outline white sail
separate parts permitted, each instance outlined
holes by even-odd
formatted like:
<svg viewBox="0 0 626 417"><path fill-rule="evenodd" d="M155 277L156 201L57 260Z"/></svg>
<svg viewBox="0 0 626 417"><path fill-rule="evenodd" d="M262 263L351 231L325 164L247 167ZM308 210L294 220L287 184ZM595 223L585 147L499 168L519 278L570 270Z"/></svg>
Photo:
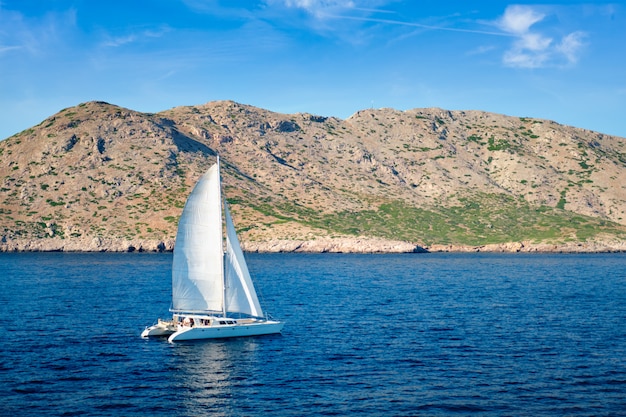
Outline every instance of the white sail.
<svg viewBox="0 0 626 417"><path fill-rule="evenodd" d="M247 266L233 223L227 204L225 201L224 206L227 233L226 234L227 239L225 259L225 264L226 308L227 312L242 313L251 316L258 317L262 317L263 313L254 287Z"/></svg>
<svg viewBox="0 0 626 417"><path fill-rule="evenodd" d="M184 311L189 312L212 311L218 312L223 310L224 297L223 278L223 247L220 182L219 166L215 164L200 179L187 200L179 222L174 251L172 271L172 311Z"/></svg>

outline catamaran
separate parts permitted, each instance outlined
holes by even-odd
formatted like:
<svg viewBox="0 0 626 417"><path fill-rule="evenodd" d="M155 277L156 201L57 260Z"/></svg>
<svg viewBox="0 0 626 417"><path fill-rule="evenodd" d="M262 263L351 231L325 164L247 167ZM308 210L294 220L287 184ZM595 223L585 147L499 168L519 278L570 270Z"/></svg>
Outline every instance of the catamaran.
<svg viewBox="0 0 626 417"><path fill-rule="evenodd" d="M219 156L217 162L201 177L188 198L179 221L173 257L172 274L172 319L162 319L142 332L141 337L167 337L169 342L190 340L263 335L281 333L284 323L270 318L262 311L233 223L226 200L222 201ZM226 227L226 251L224 247L222 208Z"/></svg>

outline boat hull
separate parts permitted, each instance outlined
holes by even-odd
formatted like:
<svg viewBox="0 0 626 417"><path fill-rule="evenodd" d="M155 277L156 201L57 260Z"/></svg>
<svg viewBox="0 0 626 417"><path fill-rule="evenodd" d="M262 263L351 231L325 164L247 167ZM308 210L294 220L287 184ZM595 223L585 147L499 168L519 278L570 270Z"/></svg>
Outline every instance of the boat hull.
<svg viewBox="0 0 626 417"><path fill-rule="evenodd" d="M176 332L177 326L171 321L165 321L159 319L158 323L152 326L146 328L141 334L141 338L158 337L166 337L171 335Z"/></svg>
<svg viewBox="0 0 626 417"><path fill-rule="evenodd" d="M264 321L260 322L222 326L192 327L183 327L168 337L168 342L189 341L193 340L214 339L253 336L275 334L280 333L283 327L284 323L276 321Z"/></svg>

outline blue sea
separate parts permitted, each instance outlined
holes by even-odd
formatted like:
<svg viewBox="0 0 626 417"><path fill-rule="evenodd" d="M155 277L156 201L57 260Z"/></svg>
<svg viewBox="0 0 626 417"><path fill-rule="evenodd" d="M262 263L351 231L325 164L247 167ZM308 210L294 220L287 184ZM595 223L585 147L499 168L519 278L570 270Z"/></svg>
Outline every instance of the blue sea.
<svg viewBox="0 0 626 417"><path fill-rule="evenodd" d="M250 254L247 258L264 306L273 316L287 321L282 335L174 344L161 340L143 340L139 336L144 327L169 314L171 254L122 254L4 253L0 255L2 290L0 294L0 411L5 416L275 416L375 415L395 416L611 416L626 415L626 254L433 254L389 255L317 254Z"/></svg>

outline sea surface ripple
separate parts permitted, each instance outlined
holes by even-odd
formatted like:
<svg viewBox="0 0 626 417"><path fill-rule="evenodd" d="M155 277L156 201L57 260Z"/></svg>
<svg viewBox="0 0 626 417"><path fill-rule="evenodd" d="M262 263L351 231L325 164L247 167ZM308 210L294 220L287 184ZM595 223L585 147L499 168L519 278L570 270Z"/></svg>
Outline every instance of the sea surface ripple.
<svg viewBox="0 0 626 417"><path fill-rule="evenodd" d="M286 323L282 335L174 344L161 340L143 340L138 336L144 327L169 314L171 254L0 253L3 286L0 295L0 329L4 338L0 347L0 405L5 416L160 416L294 416L355 415L606 416L626 415L626 254L423 254L397 255L299 254L254 254L246 255L264 307Z"/></svg>

